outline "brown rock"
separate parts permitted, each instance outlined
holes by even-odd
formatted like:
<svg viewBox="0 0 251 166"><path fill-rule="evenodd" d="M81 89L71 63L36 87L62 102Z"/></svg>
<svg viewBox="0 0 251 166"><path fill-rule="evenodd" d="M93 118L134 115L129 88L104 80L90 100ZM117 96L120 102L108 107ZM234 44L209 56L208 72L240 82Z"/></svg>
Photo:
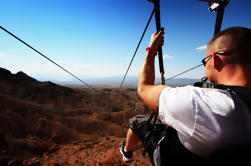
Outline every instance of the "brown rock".
<svg viewBox="0 0 251 166"><path fill-rule="evenodd" d="M32 158L29 160L27 160L23 162L23 165L26 166L41 166L40 161L40 159L36 158Z"/></svg>

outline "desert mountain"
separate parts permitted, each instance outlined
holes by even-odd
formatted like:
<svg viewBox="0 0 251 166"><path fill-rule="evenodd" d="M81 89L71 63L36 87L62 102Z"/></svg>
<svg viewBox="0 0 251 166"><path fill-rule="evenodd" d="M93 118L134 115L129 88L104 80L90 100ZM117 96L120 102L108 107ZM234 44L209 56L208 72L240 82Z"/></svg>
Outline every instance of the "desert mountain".
<svg viewBox="0 0 251 166"><path fill-rule="evenodd" d="M80 90L58 85L51 82L40 82L22 72L14 74L5 69L0 68L0 124L1 128L0 133L0 165L84 165L127 165L121 161L121 157L118 151L119 145L126 135L128 124L128 119L137 114L151 113L138 97L136 93L136 89L106 89L92 90L88 89ZM149 161L140 155L141 151L135 152L138 153L139 158L130 164L139 165L150 165Z"/></svg>

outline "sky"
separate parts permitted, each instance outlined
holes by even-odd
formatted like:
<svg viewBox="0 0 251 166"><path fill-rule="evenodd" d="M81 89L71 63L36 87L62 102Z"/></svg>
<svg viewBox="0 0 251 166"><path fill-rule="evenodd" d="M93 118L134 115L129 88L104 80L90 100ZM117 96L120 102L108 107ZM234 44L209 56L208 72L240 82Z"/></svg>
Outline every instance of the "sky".
<svg viewBox="0 0 251 166"><path fill-rule="evenodd" d="M153 9L153 4L145 0L0 0L0 25L5 28L60 65L88 83L89 79L124 75ZM165 76L167 78L200 64L205 55L205 46L213 35L216 13L208 12L208 3L195 0L160 0L160 4L161 26L165 28L165 42L163 48ZM22 71L36 79L43 81L74 81L76 79L9 35L0 29L0 67L8 69L13 73ZM222 26L223 29L233 26L242 26L251 28L251 0L231 0L225 10ZM149 43L151 34L156 31L155 20L153 17L129 71L127 76L138 76L143 61L145 56L145 50ZM205 75L203 66L179 77L186 78L200 78ZM156 56L156 75L159 76L158 61Z"/></svg>

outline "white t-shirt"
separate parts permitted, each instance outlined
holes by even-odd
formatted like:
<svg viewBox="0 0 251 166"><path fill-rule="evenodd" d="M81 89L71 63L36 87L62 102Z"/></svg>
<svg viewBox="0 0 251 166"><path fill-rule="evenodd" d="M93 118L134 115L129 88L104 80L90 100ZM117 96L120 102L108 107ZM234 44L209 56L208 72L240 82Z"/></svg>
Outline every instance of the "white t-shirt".
<svg viewBox="0 0 251 166"><path fill-rule="evenodd" d="M171 88L169 87L165 88L161 93L159 99L159 115L162 122L163 123L173 127L178 133L179 138L182 144L190 151L201 156L208 156L213 152L225 146L229 146L248 143L251 144L251 115L248 109L240 98L236 95L230 95L229 91L223 90L206 88L202 88L191 86L186 86L184 87Z"/></svg>

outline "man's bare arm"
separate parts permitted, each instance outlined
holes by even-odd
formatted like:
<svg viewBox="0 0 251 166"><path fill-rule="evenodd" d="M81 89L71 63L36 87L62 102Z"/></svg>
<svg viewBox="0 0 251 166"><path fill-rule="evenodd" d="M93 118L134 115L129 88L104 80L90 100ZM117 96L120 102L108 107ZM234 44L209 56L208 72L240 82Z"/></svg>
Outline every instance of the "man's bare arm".
<svg viewBox="0 0 251 166"><path fill-rule="evenodd" d="M158 106L158 101L161 91L167 86L163 85L154 86L155 76L155 65L154 67L155 61L155 50L161 45L163 45L164 37L163 39L164 29L160 29L162 30L158 33L155 33L152 35L149 47L153 48L153 50L151 49L147 51L145 59L140 72L138 86L138 94L141 98L152 110L156 111Z"/></svg>

